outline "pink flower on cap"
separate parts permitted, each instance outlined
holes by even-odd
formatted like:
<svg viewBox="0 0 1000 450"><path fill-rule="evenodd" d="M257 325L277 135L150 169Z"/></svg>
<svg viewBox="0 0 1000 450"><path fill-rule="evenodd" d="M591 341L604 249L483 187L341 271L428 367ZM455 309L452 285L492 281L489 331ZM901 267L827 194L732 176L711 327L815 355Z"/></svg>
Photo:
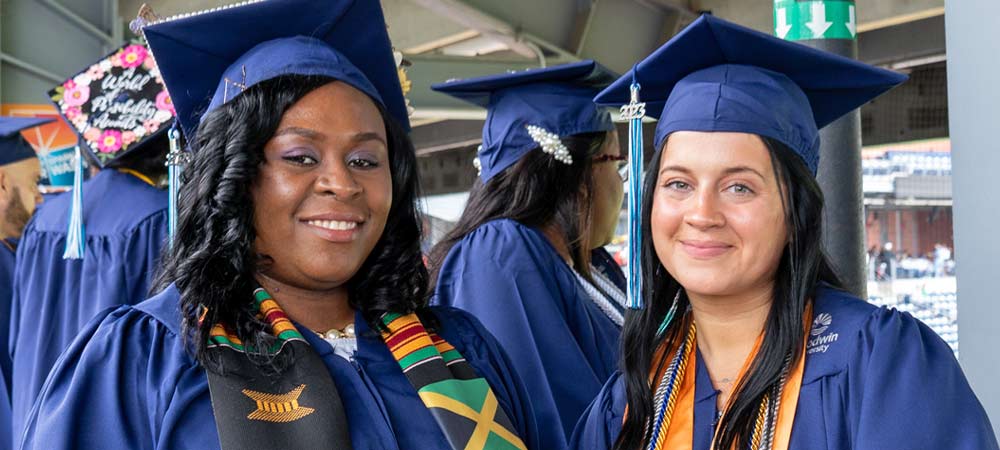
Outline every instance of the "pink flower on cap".
<svg viewBox="0 0 1000 450"><path fill-rule="evenodd" d="M100 137L102 130L94 127L89 127L84 133L84 139L90 142L96 142Z"/></svg>
<svg viewBox="0 0 1000 450"><path fill-rule="evenodd" d="M137 138L136 134L131 131L124 131L122 134L122 145L127 146L135 142Z"/></svg>
<svg viewBox="0 0 1000 450"><path fill-rule="evenodd" d="M103 153L114 153L121 149L123 144L122 133L117 130L105 130L98 140L98 150Z"/></svg>
<svg viewBox="0 0 1000 450"><path fill-rule="evenodd" d="M63 99L63 103L68 107L77 107L83 105L89 100L90 92L90 86L76 85L74 82L73 88L69 88L64 92Z"/></svg>
<svg viewBox="0 0 1000 450"><path fill-rule="evenodd" d="M172 103L172 101L167 91L163 90L156 97L155 103L158 110L168 111L175 116L176 112Z"/></svg>
<svg viewBox="0 0 1000 450"><path fill-rule="evenodd" d="M145 47L136 43L125 48L119 55L119 60L122 67L128 68L137 67L143 64L147 56L147 51Z"/></svg>

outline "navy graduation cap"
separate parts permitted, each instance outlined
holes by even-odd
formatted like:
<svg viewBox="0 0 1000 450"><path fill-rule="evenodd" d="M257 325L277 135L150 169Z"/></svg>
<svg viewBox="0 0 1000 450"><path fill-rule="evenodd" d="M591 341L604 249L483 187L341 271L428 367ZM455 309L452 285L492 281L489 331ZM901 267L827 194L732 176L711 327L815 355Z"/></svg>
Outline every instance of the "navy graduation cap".
<svg viewBox="0 0 1000 450"><path fill-rule="evenodd" d="M46 118L0 117L0 166L13 163L37 156L33 148L24 139L19 132L49 123L55 119Z"/></svg>
<svg viewBox="0 0 1000 450"><path fill-rule="evenodd" d="M142 28L150 49L160 64L160 71L174 104L182 130L190 143L203 116L256 84L285 74L327 76L346 83L362 91L383 107L405 127L409 128L407 110L381 7L378 1L364 0L317 1L313 0L271 0L233 6L166 20Z"/></svg>
<svg viewBox="0 0 1000 450"><path fill-rule="evenodd" d="M776 139L788 146L802 158L812 173L816 174L819 158L819 129L906 80L906 76L755 31L709 15L703 15L660 48L636 65L632 72L622 77L595 97L595 102L605 105L621 105L629 102L632 77L641 85L641 100L645 102L647 115L659 118L654 139L656 151L660 150L669 134L676 131L723 131L752 133Z"/></svg>
<svg viewBox="0 0 1000 450"><path fill-rule="evenodd" d="M565 147L559 142L559 138L582 133L609 131L614 128L609 111L592 103L593 96L612 81L615 75L595 62L588 60L551 67L446 82L433 85L432 89L486 108L487 116L477 160L481 179L484 183L517 161L530 150L540 148L562 162L572 164L572 159Z"/></svg>

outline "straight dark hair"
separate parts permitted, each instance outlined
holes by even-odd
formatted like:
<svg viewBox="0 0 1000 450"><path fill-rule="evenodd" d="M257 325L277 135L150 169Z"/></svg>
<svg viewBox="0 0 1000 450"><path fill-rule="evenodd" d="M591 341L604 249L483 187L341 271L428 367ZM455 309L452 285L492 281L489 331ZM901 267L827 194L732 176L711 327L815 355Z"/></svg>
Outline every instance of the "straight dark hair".
<svg viewBox="0 0 1000 450"><path fill-rule="evenodd" d="M512 219L526 226L538 228L554 223L567 245L576 270L589 279L591 245L589 235L593 185L592 158L599 154L608 136L607 131L573 135L561 139L573 157L573 164L568 165L537 149L531 150L514 164L483 183L477 180L470 193L466 208L455 227L431 250L429 257L433 286L436 282L441 266L452 247L483 224L496 219Z"/></svg>
<svg viewBox="0 0 1000 450"><path fill-rule="evenodd" d="M264 159L262 150L277 129L282 117L289 108L312 91L335 80L325 77L288 75L261 82L205 116L196 133L193 160L184 171L180 191L177 233L166 255L152 290L158 292L173 283L181 294L181 309L187 338L193 342L194 356L207 368L215 367L206 351L211 328L218 323L230 324L240 339L247 343L248 356L263 368L280 372L287 361L280 357L273 358L265 352L276 342L267 324L253 312L252 292L256 283L254 278L263 260L252 248L257 234L253 226L254 206L251 189ZM415 201L418 196L416 156L408 133L376 102L386 128L393 200L382 236L348 285L350 303L374 329L384 328L378 319L386 312L409 313L420 310L426 305L427 273L420 250L421 223Z"/></svg>
<svg viewBox="0 0 1000 450"><path fill-rule="evenodd" d="M773 139L762 138L769 152L773 169L778 180L789 238L780 260L774 284L773 299L760 348L745 377L734 389L730 410L720 419L720 429L714 450L744 448L751 439L760 404L764 396L780 383L786 360L795 361L803 350L804 329L803 318L807 303L812 300L821 281L839 289L841 284L822 250L821 235L823 196L817 182L800 157L785 145ZM644 180L645 197L642 202L643 234L642 250L643 296L647 308L628 313L623 330L622 344L624 381L626 386L628 413L615 446L615 450L634 450L648 447L654 404L649 378L657 349L663 344L669 348L686 334L681 318L690 304L684 293L678 297L677 316L662 335L657 336L657 330L681 287L677 281L663 266L657 257L651 235L650 220L662 151L657 151ZM662 371L665 361L656 361L656 372Z"/></svg>

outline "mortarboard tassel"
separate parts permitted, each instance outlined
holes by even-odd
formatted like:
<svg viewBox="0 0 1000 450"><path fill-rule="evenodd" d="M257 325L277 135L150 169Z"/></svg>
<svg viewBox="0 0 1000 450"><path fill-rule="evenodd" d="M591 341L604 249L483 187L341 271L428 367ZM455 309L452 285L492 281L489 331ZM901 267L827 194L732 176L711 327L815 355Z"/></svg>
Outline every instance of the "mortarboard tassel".
<svg viewBox="0 0 1000 450"><path fill-rule="evenodd" d="M631 309L640 309L644 307L641 288L642 284L641 259L640 251L642 235L641 224L641 204L642 190L643 156L642 119L645 115L645 103L639 103L639 96L640 86L635 78L635 67L632 72L633 78L630 88L630 102L621 108L621 116L629 121L629 187L628 202L629 274L627 282L627 306Z"/></svg>
<svg viewBox="0 0 1000 450"><path fill-rule="evenodd" d="M176 229L178 210L177 204L178 194L180 183L180 175L184 166L188 161L188 154L181 151L180 142L180 133L176 121L168 132L170 150L166 159L166 164L168 168L168 241L171 246Z"/></svg>
<svg viewBox="0 0 1000 450"><path fill-rule="evenodd" d="M85 233L82 214L83 188L83 160L80 145L75 146L75 159L74 178L72 192L72 202L66 242L63 259L83 259L85 248Z"/></svg>

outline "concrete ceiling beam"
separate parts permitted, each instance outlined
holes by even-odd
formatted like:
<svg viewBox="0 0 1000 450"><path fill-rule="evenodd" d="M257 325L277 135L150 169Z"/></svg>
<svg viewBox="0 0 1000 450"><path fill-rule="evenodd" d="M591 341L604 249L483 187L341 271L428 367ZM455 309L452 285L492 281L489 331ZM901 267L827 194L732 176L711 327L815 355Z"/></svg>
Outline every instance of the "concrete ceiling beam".
<svg viewBox="0 0 1000 450"><path fill-rule="evenodd" d="M690 1L686 0L635 0L636 2L664 9L686 16L693 18L697 16L697 11L693 9Z"/></svg>
<svg viewBox="0 0 1000 450"><path fill-rule="evenodd" d="M511 58L495 58L483 57L473 58L428 54L407 56L412 65L406 71L412 85L408 98L415 109L413 119L434 119L481 120L485 118L485 110L447 95L435 92L430 89L430 85L453 79L462 79L514 71L519 71L538 67L537 61ZM567 62L565 58L554 57L549 63L557 64Z"/></svg>
<svg viewBox="0 0 1000 450"><path fill-rule="evenodd" d="M858 59L871 64L884 65L894 69L902 69L908 64L928 63L935 59L943 60L946 53L945 24L944 16L937 16L886 28L881 28L860 33L858 39Z"/></svg>
<svg viewBox="0 0 1000 450"><path fill-rule="evenodd" d="M533 41L544 47L543 43L560 49L571 50L570 39L574 24L574 18L585 6L588 0L460 0L465 4L485 14L489 15L510 25L519 36L531 37Z"/></svg>
<svg viewBox="0 0 1000 450"><path fill-rule="evenodd" d="M944 16L945 0L856 0L858 28L858 32L863 32L910 22L936 16Z"/></svg>
<svg viewBox="0 0 1000 450"><path fill-rule="evenodd" d="M639 60L647 55L664 41L664 26L678 14L671 10L649 2L632 0L599 0L591 3L590 17L578 45L578 55L582 58L593 59L619 73L623 73Z"/></svg>
<svg viewBox="0 0 1000 450"><path fill-rule="evenodd" d="M511 51L528 58L533 58L538 56L535 49L525 43L518 35L518 30L506 22L481 11L460 0L411 0L415 3L437 14L478 32L484 36L494 39L506 45Z"/></svg>

